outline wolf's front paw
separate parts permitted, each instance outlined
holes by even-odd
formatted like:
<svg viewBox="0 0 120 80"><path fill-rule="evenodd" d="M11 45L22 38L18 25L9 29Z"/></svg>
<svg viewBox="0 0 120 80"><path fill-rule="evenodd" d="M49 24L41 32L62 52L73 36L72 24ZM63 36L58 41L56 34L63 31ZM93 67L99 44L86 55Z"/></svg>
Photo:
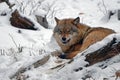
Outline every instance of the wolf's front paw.
<svg viewBox="0 0 120 80"><path fill-rule="evenodd" d="M64 54L62 54L58 56L59 58L66 59L66 55Z"/></svg>

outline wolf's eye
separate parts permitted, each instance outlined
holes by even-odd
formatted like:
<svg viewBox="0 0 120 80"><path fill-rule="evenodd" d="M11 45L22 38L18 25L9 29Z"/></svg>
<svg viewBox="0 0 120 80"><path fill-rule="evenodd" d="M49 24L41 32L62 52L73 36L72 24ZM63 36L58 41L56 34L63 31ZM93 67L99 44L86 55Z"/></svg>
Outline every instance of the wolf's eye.
<svg viewBox="0 0 120 80"><path fill-rule="evenodd" d="M70 31L67 31L67 33L72 34L73 33L72 30L68 30Z"/></svg>
<svg viewBox="0 0 120 80"><path fill-rule="evenodd" d="M58 33L61 34L63 32L60 30L58 30Z"/></svg>
<svg viewBox="0 0 120 80"><path fill-rule="evenodd" d="M75 28L71 30L74 32L78 32L79 31Z"/></svg>

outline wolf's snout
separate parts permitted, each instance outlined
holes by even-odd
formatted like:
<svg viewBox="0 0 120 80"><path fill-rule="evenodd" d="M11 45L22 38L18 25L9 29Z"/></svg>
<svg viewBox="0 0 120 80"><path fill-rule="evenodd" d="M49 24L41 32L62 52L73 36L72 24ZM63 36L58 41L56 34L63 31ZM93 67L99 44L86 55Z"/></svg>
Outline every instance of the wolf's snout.
<svg viewBox="0 0 120 80"><path fill-rule="evenodd" d="M62 41L66 41L66 38L64 37L62 37Z"/></svg>
<svg viewBox="0 0 120 80"><path fill-rule="evenodd" d="M65 44L69 42L71 40L65 37L61 37L63 38L61 40L63 44Z"/></svg>

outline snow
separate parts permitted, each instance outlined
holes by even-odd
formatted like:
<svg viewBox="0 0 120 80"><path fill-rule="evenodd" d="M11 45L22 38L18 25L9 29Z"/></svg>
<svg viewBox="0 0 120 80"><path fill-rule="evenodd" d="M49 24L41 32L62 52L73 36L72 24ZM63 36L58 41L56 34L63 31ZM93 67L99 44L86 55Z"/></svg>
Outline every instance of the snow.
<svg viewBox="0 0 120 80"><path fill-rule="evenodd" d="M119 26L120 22L117 18L117 14L113 15L108 21L108 17L105 9L110 10L115 10L120 9L120 0L102 0L105 2L104 3L100 0L48 0L10 0L11 4L15 3L16 5L10 10L6 3L0 3L0 14L4 13L8 13L7 14L6 16L0 16L0 80L10 80L10 76L14 75L16 71L22 67L24 67L28 66L47 55L48 55L52 52L60 49L59 47L52 36L53 32L53 29L55 25L54 17L56 17L60 19L67 18L75 18L79 16L82 23L95 27L99 26L109 28L114 30L118 33L110 35L103 40L94 44L84 51L81 53L87 54L96 50L100 48L105 45L115 37L116 37L118 42L120 41L120 28ZM103 78L108 78L108 80L114 80L115 78L115 71L120 70L120 55L118 55L110 59L105 61L100 62L92 66L88 67L84 67L84 65L89 64L83 60L86 58L80 54L75 57L73 62L69 64L67 62L70 60L65 60L59 59L53 56L50 56L50 58L47 62L47 63L37 68L32 68L21 75L27 76L29 77L25 80L81 80L86 76L84 75L88 75L92 76L91 80L92 80L92 78L96 80L103 80ZM9 21L11 14L15 9L18 9L21 13L22 16L26 17L32 21L39 30L35 31L23 29L19 29L12 26ZM51 29L45 29L40 25L36 22L35 15L40 15L42 16L47 15L47 19L49 23L50 27L49 28ZM60 67L53 70L50 69L60 64L64 64L65 66ZM73 71L76 69L81 68L79 67L83 68L83 69L77 72ZM18 48L22 48L22 52L20 52ZM20 32L22 33L18 33L18 30L22 31ZM56 63L60 61L63 63ZM42 2L38 4L38 1ZM15 78L11 80L17 80ZM105 64L102 66L100 65ZM103 67L108 66L105 68ZM39 6L39 8L36 7ZM88 80L90 79L85 79Z"/></svg>

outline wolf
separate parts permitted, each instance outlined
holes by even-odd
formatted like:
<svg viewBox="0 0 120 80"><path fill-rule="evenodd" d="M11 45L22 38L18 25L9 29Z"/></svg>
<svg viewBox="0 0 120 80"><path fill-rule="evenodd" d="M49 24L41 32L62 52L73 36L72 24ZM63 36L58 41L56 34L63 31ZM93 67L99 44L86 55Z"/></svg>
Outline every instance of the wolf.
<svg viewBox="0 0 120 80"><path fill-rule="evenodd" d="M53 31L53 36L60 47L61 49L64 54L60 54L59 57L65 59L71 59L77 55L79 53L83 51L89 47L91 45L97 42L102 40L103 39L107 36L113 33L115 33L115 31L111 29L100 27L91 27L87 25L80 23L80 19L79 17L75 18L73 18L61 19L61 20L56 17L55 16L56 25Z"/></svg>

